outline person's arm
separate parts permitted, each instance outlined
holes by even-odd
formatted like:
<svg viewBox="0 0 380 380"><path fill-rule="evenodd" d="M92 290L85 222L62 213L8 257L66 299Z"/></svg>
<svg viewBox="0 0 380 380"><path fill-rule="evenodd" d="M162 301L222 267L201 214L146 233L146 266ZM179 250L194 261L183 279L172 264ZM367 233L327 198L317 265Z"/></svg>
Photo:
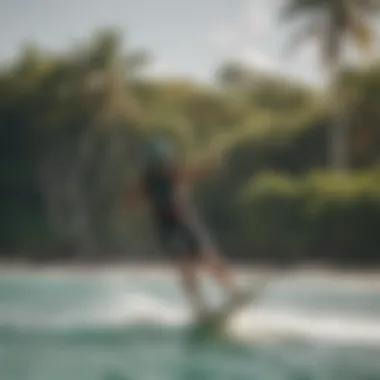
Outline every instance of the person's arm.
<svg viewBox="0 0 380 380"><path fill-rule="evenodd" d="M128 207L133 207L140 204L144 202L146 198L146 195L143 187L140 183L136 183L127 189L125 196L125 202Z"/></svg>
<svg viewBox="0 0 380 380"><path fill-rule="evenodd" d="M200 180L211 176L216 172L218 165L213 162L209 162L206 164L202 164L201 166L195 167L186 167L180 170L178 174L179 178L182 180L190 181L191 182Z"/></svg>

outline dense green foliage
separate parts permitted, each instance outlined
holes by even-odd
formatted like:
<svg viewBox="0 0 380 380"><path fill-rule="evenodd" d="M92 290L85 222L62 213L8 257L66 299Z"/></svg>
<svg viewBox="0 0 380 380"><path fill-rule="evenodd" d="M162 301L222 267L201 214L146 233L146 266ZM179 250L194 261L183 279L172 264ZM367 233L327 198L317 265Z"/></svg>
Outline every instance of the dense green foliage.
<svg viewBox="0 0 380 380"><path fill-rule="evenodd" d="M380 69L376 66L364 72L350 72L345 75L346 101L351 123L350 150L353 172L344 176L314 171L325 170L328 114L324 95L302 84L271 75L247 70L232 64L220 69L219 82L214 85L202 85L183 80L154 80L140 74L149 55L140 52L124 51L122 41L111 31L104 31L77 49L59 54L50 54L35 47L26 48L12 65L2 68L0 75L0 248L2 257L30 257L37 259L108 257L117 255L149 257L155 250L155 240L145 207L130 209L125 206L125 193L140 169L142 144L153 135L164 132L172 135L190 165L202 165L209 158L219 157L220 164L212 176L194 185L196 198L209 225L228 255L240 258L273 260L282 258L339 261L367 260L374 263L380 243L377 233L380 217L379 170L375 168L380 156L380 138L378 102L380 95Z"/></svg>
<svg viewBox="0 0 380 380"><path fill-rule="evenodd" d="M378 260L378 249L380 245L380 236L377 229L380 224L380 193L379 189L380 171L376 169L371 171L348 175L323 173L312 173L306 176L296 178L270 173L263 174L254 179L248 186L243 197L243 224L247 240L259 251L274 253L279 251L286 261L304 259L351 264L369 263Z"/></svg>

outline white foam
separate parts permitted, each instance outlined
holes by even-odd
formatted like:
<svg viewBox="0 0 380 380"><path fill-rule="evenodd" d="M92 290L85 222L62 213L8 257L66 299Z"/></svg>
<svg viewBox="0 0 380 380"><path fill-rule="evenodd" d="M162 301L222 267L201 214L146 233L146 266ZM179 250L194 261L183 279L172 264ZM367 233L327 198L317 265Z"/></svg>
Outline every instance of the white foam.
<svg viewBox="0 0 380 380"><path fill-rule="evenodd" d="M237 338L250 341L265 340L298 340L321 341L330 341L360 344L360 343L380 345L380 321L373 320L355 319L344 316L338 316L312 317L292 312L287 313L283 311L279 312L262 310L250 310L236 315L229 325L229 332Z"/></svg>
<svg viewBox="0 0 380 380"><path fill-rule="evenodd" d="M156 298L143 293L136 294L131 294L117 299L116 302L110 304L106 315L102 314L107 322L117 324L152 323L170 325L183 325L189 321L189 314L186 309L179 306L175 306L161 299Z"/></svg>
<svg viewBox="0 0 380 380"><path fill-rule="evenodd" d="M70 327L75 328L83 326L101 327L114 326L131 326L145 324L158 325L176 328L186 325L191 322L191 313L187 307L146 292L138 292L136 293L118 293L107 299L102 298L91 304L82 304L78 307L48 313L36 310L32 314L15 310L6 315L2 314L0 324L13 324L17 326L42 327ZM380 345L380 320L376 319L369 320L351 317L345 314L309 316L293 310L270 310L258 307L250 307L236 314L228 326L228 331L237 339L249 341L276 340L313 340L334 341L371 344Z"/></svg>
<svg viewBox="0 0 380 380"><path fill-rule="evenodd" d="M357 318L352 318L346 315L309 316L293 311L263 309L251 307L237 313L228 326L228 331L237 339L242 339L247 341L280 340L336 341L350 343L360 343L380 345L380 320L369 320ZM105 304L99 305L90 312L86 313L87 317L80 320L86 324L107 325L135 325L148 324L177 327L186 325L191 322L191 314L189 309L183 306L174 304L146 293L132 293L116 297ZM70 321L78 323L78 319Z"/></svg>

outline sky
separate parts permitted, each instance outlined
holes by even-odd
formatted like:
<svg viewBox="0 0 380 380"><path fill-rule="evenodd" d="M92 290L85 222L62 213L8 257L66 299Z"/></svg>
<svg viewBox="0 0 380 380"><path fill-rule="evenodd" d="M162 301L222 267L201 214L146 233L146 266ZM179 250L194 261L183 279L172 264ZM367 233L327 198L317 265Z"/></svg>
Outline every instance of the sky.
<svg viewBox="0 0 380 380"><path fill-rule="evenodd" d="M165 76L191 77L201 81L209 81L214 78L216 70L223 62L233 59L262 70L274 71L316 84L323 78L323 73L318 63L318 51L316 45L310 42L289 57L284 54L284 49L289 38L289 28L278 21L280 0L37 0L0 0L0 60L8 59L16 55L23 41L33 41L48 49L57 50L68 48L76 41L86 40L98 27L116 27L122 32L129 47L146 50L153 54L153 62L147 69L147 75L158 77Z"/></svg>

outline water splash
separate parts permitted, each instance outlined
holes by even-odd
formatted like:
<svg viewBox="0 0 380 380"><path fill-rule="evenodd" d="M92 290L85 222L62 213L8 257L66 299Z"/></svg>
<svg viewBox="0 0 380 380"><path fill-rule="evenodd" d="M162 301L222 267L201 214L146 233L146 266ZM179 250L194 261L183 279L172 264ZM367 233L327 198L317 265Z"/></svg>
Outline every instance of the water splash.
<svg viewBox="0 0 380 380"><path fill-rule="evenodd" d="M0 313L0 325L14 326L19 328L61 328L70 329L86 328L129 327L145 325L158 326L175 329L182 328L189 325L192 321L191 311L184 305L169 301L162 297L146 292L117 293L111 297L100 299L96 302L88 303L82 303L80 307L46 311L13 309ZM291 310L269 310L255 304L236 313L226 326L228 333L236 339L247 341L293 340L312 341L324 340L331 341L366 343L380 345L380 321L355 318L344 315L312 316Z"/></svg>

